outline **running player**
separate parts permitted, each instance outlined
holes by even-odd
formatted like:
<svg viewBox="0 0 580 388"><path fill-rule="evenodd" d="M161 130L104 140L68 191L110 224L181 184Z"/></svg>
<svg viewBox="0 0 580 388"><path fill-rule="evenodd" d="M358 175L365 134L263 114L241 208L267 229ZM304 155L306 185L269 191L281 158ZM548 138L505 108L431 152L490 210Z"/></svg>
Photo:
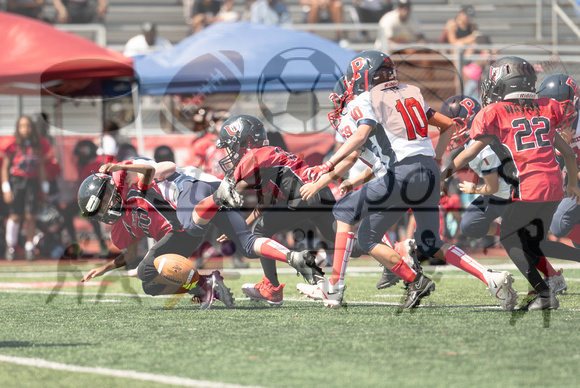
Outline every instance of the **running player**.
<svg viewBox="0 0 580 388"><path fill-rule="evenodd" d="M426 106L420 89L409 85L399 85L394 64L386 54L376 51L366 51L353 57L347 69L347 75L354 98L347 106L348 113L357 121L356 131L324 165L314 167L307 172L313 180L332 171L335 165L351 152L364 144L368 138L374 138L381 156L389 155L387 167L389 172L381 178L365 184L362 189L350 193L339 201L335 207L335 218L349 225L353 225L363 217L358 234L360 246L374 258L409 283L407 289L407 296L402 307L411 309L435 288L434 282L421 273L414 272L396 252L381 240L387 230L410 209L414 212L416 219L415 239L419 250L424 254L444 260L477 277L485 283L493 296L497 297L504 310L513 309L517 295L511 287L513 276L506 271L498 272L487 270L459 248L445 243L440 239L438 206L439 200L439 170L434 158L441 159L452 134L453 121ZM335 246L335 260L342 260L344 268L347 261L336 255L337 249L347 260L349 242L353 234L338 234ZM428 124L438 127L441 133L435 150L428 134ZM339 284L338 293L345 286Z"/></svg>
<svg viewBox="0 0 580 388"><path fill-rule="evenodd" d="M560 302L535 268L547 245L554 244L571 259L580 260L580 251L566 245L545 241L553 215L562 197L562 177L555 156L555 148L562 154L568 173L568 184L566 189L568 196L579 201L580 191L577 185L577 168L575 156L571 148L556 132L556 128L562 125L568 110L574 108L569 104L563 104L548 98L537 99L536 88L537 77L533 66L527 61L518 57L504 57L497 60L491 65L488 78L482 83L482 103L484 107L473 121L470 136L475 141L459 154L441 174L443 181L478 155L489 144L501 160L504 179L512 185L512 202L508 204L502 220L500 239L511 259L538 294L524 309L531 310L557 309Z"/></svg>

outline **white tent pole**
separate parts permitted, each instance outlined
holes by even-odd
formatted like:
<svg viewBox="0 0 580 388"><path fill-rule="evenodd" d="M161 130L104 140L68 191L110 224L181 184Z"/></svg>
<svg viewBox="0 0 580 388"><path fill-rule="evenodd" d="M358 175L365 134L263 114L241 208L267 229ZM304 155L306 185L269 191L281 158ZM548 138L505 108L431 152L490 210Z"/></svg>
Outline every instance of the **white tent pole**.
<svg viewBox="0 0 580 388"><path fill-rule="evenodd" d="M143 156L145 150L143 134L143 126L140 100L140 96L137 83L133 82L132 85L132 95L135 118L135 121L134 121L137 139L137 146L139 155Z"/></svg>

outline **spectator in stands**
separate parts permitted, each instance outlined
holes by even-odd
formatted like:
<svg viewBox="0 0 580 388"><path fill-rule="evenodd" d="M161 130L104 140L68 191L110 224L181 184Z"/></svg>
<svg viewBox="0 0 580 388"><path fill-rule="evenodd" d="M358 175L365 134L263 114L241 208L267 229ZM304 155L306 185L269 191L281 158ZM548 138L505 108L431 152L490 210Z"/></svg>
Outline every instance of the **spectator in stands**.
<svg viewBox="0 0 580 388"><path fill-rule="evenodd" d="M132 144L128 143L121 143L118 148L118 151L116 157L116 162L120 162L133 159L139 157L137 150Z"/></svg>
<svg viewBox="0 0 580 388"><path fill-rule="evenodd" d="M341 0L300 0L300 4L307 10L306 18L306 22L310 24L329 22L339 24L343 23L343 5ZM342 40L342 30L336 30L336 40L340 42L342 46L347 45L347 42Z"/></svg>
<svg viewBox="0 0 580 388"><path fill-rule="evenodd" d="M17 122L14 135L4 152L1 174L2 189L4 202L9 205L10 214L6 226L6 253L5 258L9 261L14 259L22 220L26 221L26 238L25 251L27 260L33 260L35 245L33 241L36 230L36 216L40 201L45 200L49 192L50 186L46 178L45 161L52 156L52 148L47 140L39 136L32 119L28 116L21 116Z"/></svg>
<svg viewBox="0 0 580 388"><path fill-rule="evenodd" d="M173 150L168 146L166 145L160 145L155 149L154 154L154 158L155 162L159 163L162 162L167 161L175 163L175 159Z"/></svg>
<svg viewBox="0 0 580 388"><path fill-rule="evenodd" d="M475 16L475 12L472 6L466 5L461 8L456 17L447 21L444 33L443 43L448 43L453 45L460 46L475 44L477 37L481 34L478 30L477 25L472 22L472 18Z"/></svg>
<svg viewBox="0 0 580 388"><path fill-rule="evenodd" d="M472 98L480 102L480 97L481 93L480 88L481 77L483 70L479 64L473 62L463 67L462 71L463 75L464 89L463 94Z"/></svg>
<svg viewBox="0 0 580 388"><path fill-rule="evenodd" d="M6 10L9 12L36 19L43 20L42 11L46 0L7 0L6 6Z"/></svg>
<svg viewBox="0 0 580 388"><path fill-rule="evenodd" d="M384 51L388 51L386 46L398 44L424 43L425 40L421 28L420 22L411 16L411 0L398 0L397 8L389 12L382 16L379 22L380 31L375 44L376 48Z"/></svg>
<svg viewBox="0 0 580 388"><path fill-rule="evenodd" d="M196 0L193 5L191 14L192 14L190 23L192 27L192 33L194 34L200 31L206 27L216 22L225 21L234 21L239 19L239 15L234 11L232 9L234 2L233 0L226 0L223 3L219 0Z"/></svg>
<svg viewBox="0 0 580 388"><path fill-rule="evenodd" d="M292 25L292 19L287 7L283 0L257 0L251 5L250 10L251 16L250 21L253 23L260 23L274 25Z"/></svg>
<svg viewBox="0 0 580 388"><path fill-rule="evenodd" d="M166 50L171 48L172 44L166 39L158 36L156 23L146 22L141 25L141 34L135 36L129 39L126 44L124 50L124 55L130 57L141 55L146 55L152 52L162 50Z"/></svg>
<svg viewBox="0 0 580 388"><path fill-rule="evenodd" d="M378 23L382 16L393 9L393 7L390 0L354 0L353 3L359 19L359 23Z"/></svg>
<svg viewBox="0 0 580 388"><path fill-rule="evenodd" d="M59 23L83 24L90 23L103 23L106 15L108 4L108 0L53 0L53 4L57 11L57 17L56 22Z"/></svg>

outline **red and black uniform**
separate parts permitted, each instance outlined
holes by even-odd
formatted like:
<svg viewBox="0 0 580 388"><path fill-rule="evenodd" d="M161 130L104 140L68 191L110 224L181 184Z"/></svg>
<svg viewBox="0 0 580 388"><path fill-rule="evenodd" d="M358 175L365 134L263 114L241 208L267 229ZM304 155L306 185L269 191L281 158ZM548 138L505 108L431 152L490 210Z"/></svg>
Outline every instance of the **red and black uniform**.
<svg viewBox="0 0 580 388"><path fill-rule="evenodd" d="M557 101L546 98L541 98L524 107L516 103L507 101L494 103L483 108L475 118L471 128L471 138L476 139L482 136L490 135L494 137L491 146L503 163L499 173L512 187L512 202L508 205L502 220L500 239L511 259L538 292L548 288L535 268L543 252L573 248L551 242L546 239L552 218L563 195L562 176L556 160L554 142L556 131L565 115L564 109ZM579 252L573 250L567 255L572 259L580 257Z"/></svg>
<svg viewBox="0 0 580 388"><path fill-rule="evenodd" d="M318 229L324 238L330 243L334 241L334 232L333 228L334 218L332 211L335 201L333 194L328 187L323 189L307 202L303 201L300 194L300 188L309 181L303 179L304 171L310 167L304 160L278 147L264 146L264 147L248 149L236 166L233 177L237 182L244 180L248 182L255 191L264 196L269 190L277 201L276 205L267 209L260 220L255 226L254 233L260 236L270 237L279 231L300 226L308 228L304 230L306 236L313 225Z"/></svg>
<svg viewBox="0 0 580 388"><path fill-rule="evenodd" d="M10 209L11 214L23 214L25 213L36 214L38 207L38 195L40 191L39 172L40 164L45 162L51 152L52 148L49 142L44 138L39 138L39 149L36 149L31 145L25 143L23 147L18 146L15 139L8 143L4 153L10 158L9 175L9 180L14 198L13 202Z"/></svg>

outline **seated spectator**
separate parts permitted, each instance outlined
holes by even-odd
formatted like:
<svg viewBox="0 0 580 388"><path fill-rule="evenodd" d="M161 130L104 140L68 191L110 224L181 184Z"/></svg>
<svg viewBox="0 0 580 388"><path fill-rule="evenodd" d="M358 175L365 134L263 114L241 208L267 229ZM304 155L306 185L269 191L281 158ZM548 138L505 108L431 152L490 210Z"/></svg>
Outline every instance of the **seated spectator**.
<svg viewBox="0 0 580 388"><path fill-rule="evenodd" d="M458 13L456 17L447 21L444 33L443 43L448 43L454 45L460 46L464 45L475 44L477 38L480 34L476 25L471 21L475 14L473 7L469 6L463 6Z"/></svg>
<svg viewBox="0 0 580 388"><path fill-rule="evenodd" d="M168 40L158 36L156 23L146 22L141 25L141 34L135 36L129 39L126 44L124 50L124 55L130 57L141 55L146 55L152 52L162 50L170 49L172 45Z"/></svg>
<svg viewBox="0 0 580 388"><path fill-rule="evenodd" d="M380 30L375 45L378 49L388 52L387 47L383 47L384 45L401 44L422 43L425 41L421 30L421 26L418 20L414 19L411 15L411 0L398 0L397 8L389 12L382 16L379 22Z"/></svg>
<svg viewBox="0 0 580 388"><path fill-rule="evenodd" d="M57 17L56 22L64 24L67 23L75 24L98 23L103 23L107 10L108 4L108 0L53 0L53 4L57 11Z"/></svg>
<svg viewBox="0 0 580 388"><path fill-rule="evenodd" d="M392 10L393 8L390 0L354 0L354 6L358 16L360 23L378 23L383 15Z"/></svg>
<svg viewBox="0 0 580 388"><path fill-rule="evenodd" d="M330 22L338 24L343 23L343 5L341 0L300 0L300 5L304 6L307 9L306 22L310 24L325 22ZM336 41L342 41L342 30L336 30Z"/></svg>
<svg viewBox="0 0 580 388"><path fill-rule="evenodd" d="M191 20L192 32L194 34L200 31L206 27L216 22L225 21L234 21L239 19L239 15L234 11L232 9L234 1L232 0L227 0L223 3L219 0L196 0L193 5L191 14L192 14Z"/></svg>
<svg viewBox="0 0 580 388"><path fill-rule="evenodd" d="M46 0L7 0L6 5L6 10L9 12L28 17L36 19L43 20L42 11Z"/></svg>
<svg viewBox="0 0 580 388"><path fill-rule="evenodd" d="M285 3L281 0L257 0L251 5L250 10L251 16L250 21L253 23L260 23L274 25L291 25L292 21L291 16Z"/></svg>

